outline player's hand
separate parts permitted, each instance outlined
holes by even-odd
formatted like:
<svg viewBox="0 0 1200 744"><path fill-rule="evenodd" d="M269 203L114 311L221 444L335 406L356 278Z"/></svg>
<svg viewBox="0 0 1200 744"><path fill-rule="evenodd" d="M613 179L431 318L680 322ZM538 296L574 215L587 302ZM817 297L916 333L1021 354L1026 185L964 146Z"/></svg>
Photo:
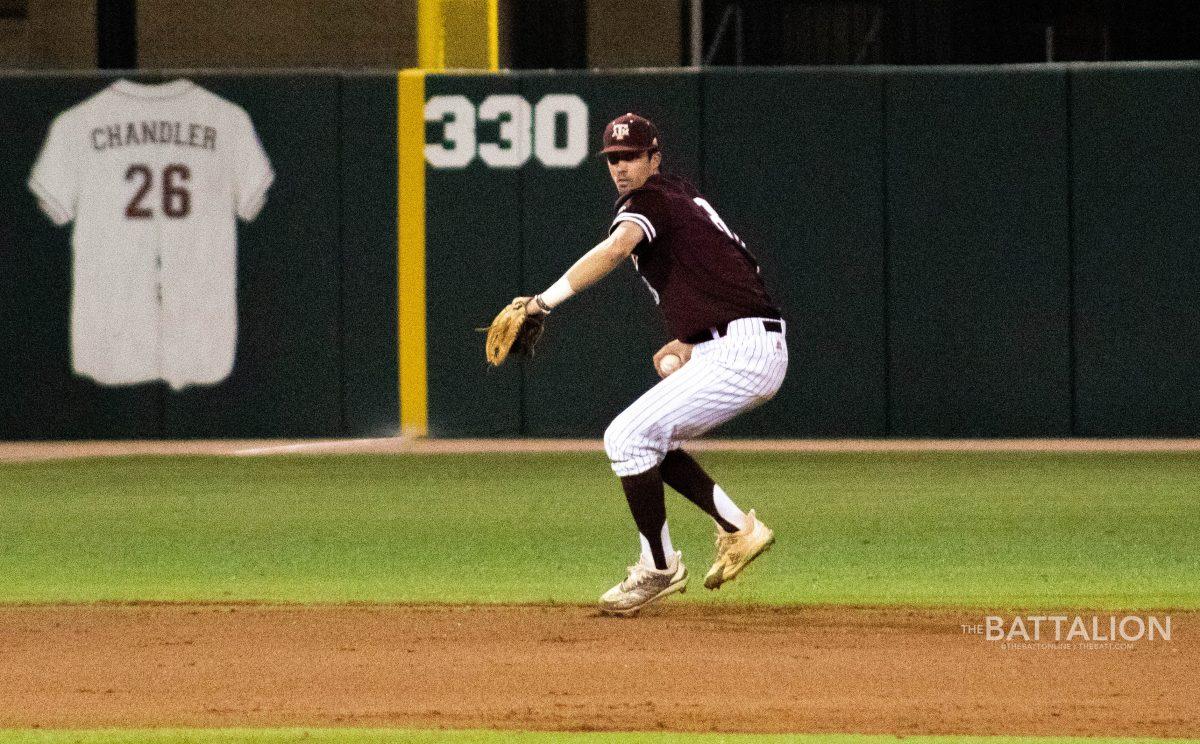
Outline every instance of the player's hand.
<svg viewBox="0 0 1200 744"><path fill-rule="evenodd" d="M654 368L661 378L665 378L671 372L664 372L661 365L662 359L667 356L672 354L680 358L681 366L689 361L692 351L694 345L676 339L670 341L657 351L654 355L653 360Z"/></svg>
<svg viewBox="0 0 1200 744"><path fill-rule="evenodd" d="M514 304L519 302L524 304L526 315L535 316L545 315L546 313L542 307L535 301L534 297L518 297L513 300Z"/></svg>

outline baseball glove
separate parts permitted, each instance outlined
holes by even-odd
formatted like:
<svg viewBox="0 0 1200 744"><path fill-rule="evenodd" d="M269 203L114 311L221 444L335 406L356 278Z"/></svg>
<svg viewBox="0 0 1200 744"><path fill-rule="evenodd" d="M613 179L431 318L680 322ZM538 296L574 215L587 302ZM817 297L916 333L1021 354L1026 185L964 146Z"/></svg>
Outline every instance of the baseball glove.
<svg viewBox="0 0 1200 744"><path fill-rule="evenodd" d="M518 296L498 313L487 330L485 350L487 361L493 366L499 367L510 354L525 357L532 357L543 330L545 316L527 314L526 305L530 298Z"/></svg>

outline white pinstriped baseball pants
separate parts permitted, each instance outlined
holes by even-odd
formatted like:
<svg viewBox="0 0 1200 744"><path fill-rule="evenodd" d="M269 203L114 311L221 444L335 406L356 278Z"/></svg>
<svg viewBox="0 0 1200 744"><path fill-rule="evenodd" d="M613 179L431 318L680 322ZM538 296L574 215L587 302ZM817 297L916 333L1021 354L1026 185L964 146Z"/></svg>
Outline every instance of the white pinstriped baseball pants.
<svg viewBox="0 0 1200 744"><path fill-rule="evenodd" d="M604 445L614 471L619 477L640 474L658 465L669 450L680 448L687 440L700 436L737 415L769 400L776 394L786 374L788 355L784 333L766 331L761 318L744 318L730 322L725 336L695 345L689 362L645 393L614 419L605 432Z"/></svg>

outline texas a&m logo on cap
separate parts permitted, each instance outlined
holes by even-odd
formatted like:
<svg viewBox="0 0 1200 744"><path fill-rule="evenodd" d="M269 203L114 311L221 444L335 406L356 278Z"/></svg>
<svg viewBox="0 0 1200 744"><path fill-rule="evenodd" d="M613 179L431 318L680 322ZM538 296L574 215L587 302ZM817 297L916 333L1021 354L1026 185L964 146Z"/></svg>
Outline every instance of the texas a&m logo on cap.
<svg viewBox="0 0 1200 744"><path fill-rule="evenodd" d="M634 152L655 149L659 147L657 127L647 119L632 113L627 113L609 123L604 129L602 154L613 152Z"/></svg>

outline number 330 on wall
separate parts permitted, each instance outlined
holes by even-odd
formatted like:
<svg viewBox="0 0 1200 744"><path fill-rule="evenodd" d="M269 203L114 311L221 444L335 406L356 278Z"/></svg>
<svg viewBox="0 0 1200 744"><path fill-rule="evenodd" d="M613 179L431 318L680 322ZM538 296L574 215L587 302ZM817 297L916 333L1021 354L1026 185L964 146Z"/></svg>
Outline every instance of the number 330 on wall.
<svg viewBox="0 0 1200 744"><path fill-rule="evenodd" d="M567 94L548 94L532 106L522 95L500 94L485 97L477 109L466 96L456 95L433 96L425 103L424 116L425 122L440 123L443 130L441 142L425 144L425 157L430 166L441 169L465 168L478 156L483 163L492 168L520 168L533 156L544 166L552 168L574 168L587 157L588 109L580 96ZM477 126L479 122L498 123L498 142L478 142Z"/></svg>

